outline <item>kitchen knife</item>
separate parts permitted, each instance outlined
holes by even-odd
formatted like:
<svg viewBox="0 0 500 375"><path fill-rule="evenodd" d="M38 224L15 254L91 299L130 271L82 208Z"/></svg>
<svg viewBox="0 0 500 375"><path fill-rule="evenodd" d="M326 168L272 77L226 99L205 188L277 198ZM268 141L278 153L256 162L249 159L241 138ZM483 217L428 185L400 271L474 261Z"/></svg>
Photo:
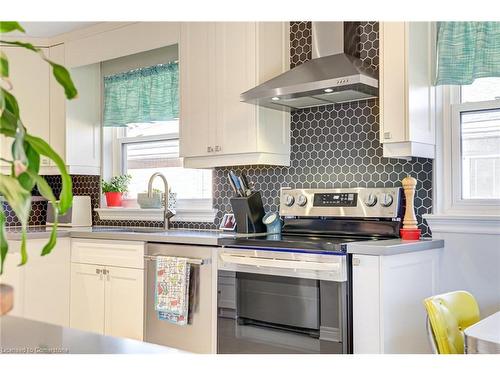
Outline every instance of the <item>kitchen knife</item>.
<svg viewBox="0 0 500 375"><path fill-rule="evenodd" d="M248 186L246 185L242 175L238 178L241 187L244 193L244 196L248 196L252 193L251 192L248 188Z"/></svg>
<svg viewBox="0 0 500 375"><path fill-rule="evenodd" d="M231 186L233 190L237 197L238 195L239 197L239 193L237 188L236 187L232 177L231 172L229 172L228 175L228 179Z"/></svg>
<svg viewBox="0 0 500 375"><path fill-rule="evenodd" d="M236 189L237 193L240 197L242 197L246 196L246 195L239 181L239 179L235 173L231 170L229 173Z"/></svg>
<svg viewBox="0 0 500 375"><path fill-rule="evenodd" d="M251 188L247 177L246 174L242 173L241 174L241 179L244 186L245 192L246 190L248 196L249 195L252 193L252 189Z"/></svg>

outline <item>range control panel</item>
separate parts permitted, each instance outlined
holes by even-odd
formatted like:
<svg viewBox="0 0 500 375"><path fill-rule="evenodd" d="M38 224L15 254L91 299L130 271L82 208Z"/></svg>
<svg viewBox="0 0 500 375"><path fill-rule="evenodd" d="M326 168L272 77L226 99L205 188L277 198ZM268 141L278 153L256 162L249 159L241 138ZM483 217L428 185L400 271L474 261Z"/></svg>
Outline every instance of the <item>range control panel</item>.
<svg viewBox="0 0 500 375"><path fill-rule="evenodd" d="M324 217L383 218L397 218L401 211L401 188L396 187L392 188L358 188L336 189L300 189L282 188L280 196L280 215L285 216L308 217Z"/></svg>
<svg viewBox="0 0 500 375"><path fill-rule="evenodd" d="M314 196L313 206L318 207L356 207L357 201L358 193L315 193Z"/></svg>

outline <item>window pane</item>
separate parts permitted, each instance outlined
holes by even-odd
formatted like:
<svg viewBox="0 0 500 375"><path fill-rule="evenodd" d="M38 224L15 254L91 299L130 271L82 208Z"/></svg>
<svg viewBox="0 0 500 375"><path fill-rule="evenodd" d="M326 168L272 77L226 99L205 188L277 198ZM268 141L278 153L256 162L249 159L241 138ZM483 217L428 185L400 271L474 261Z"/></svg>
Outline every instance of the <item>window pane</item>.
<svg viewBox="0 0 500 375"><path fill-rule="evenodd" d="M162 121L147 123L131 123L127 125L126 132L126 137L131 138L129 137L149 136L153 135L174 134L178 134L179 130L179 120L173 120L171 121Z"/></svg>
<svg viewBox="0 0 500 375"><path fill-rule="evenodd" d="M491 100L500 99L500 77L493 77L489 78L481 78L477 79L470 85L465 85L461 86L461 99L462 103L467 102L472 102L487 101Z"/></svg>
<svg viewBox="0 0 500 375"><path fill-rule="evenodd" d="M462 197L465 199L500 199L500 109L495 109L491 110L484 110L465 112L461 113L461 141L462 163Z"/></svg>
<svg viewBox="0 0 500 375"><path fill-rule="evenodd" d="M148 182L151 175L156 172L163 173L167 179L171 191L177 193L177 199L212 199L212 170L186 169L182 168L181 160L179 157L179 140L174 140L151 141L145 142L127 143L123 144L124 165L125 173L129 173L132 177L132 181L129 187L129 198L136 198L138 193L147 191ZM156 179L153 187L163 191L163 183L160 179Z"/></svg>

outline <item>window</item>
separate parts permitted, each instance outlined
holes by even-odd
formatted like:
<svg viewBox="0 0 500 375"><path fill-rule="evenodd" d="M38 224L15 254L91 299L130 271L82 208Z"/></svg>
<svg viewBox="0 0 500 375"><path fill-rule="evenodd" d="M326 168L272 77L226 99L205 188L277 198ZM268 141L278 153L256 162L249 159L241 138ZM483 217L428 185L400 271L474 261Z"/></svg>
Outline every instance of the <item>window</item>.
<svg viewBox="0 0 500 375"><path fill-rule="evenodd" d="M178 61L178 47L173 45L109 61L102 63L102 72L104 101L103 120L103 176L107 179L114 175L123 174L130 174L132 178L127 198L132 200L137 199L137 194L147 192L150 176L157 171L164 174L168 181L171 193L175 194L177 220L186 221L212 221L216 212L212 207L212 170L184 169L179 154L179 134ZM163 182L157 178L152 186L163 191ZM127 206L135 206L134 202L128 201Z"/></svg>
<svg viewBox="0 0 500 375"><path fill-rule="evenodd" d="M212 170L186 169L182 168L182 161L179 157L178 119L170 121L161 121L149 123L136 123L130 124L120 132L122 136L118 136L121 169L122 173L129 173L132 177L128 197L135 199L138 193L146 192L150 176L157 171L163 173L168 181L172 192L176 194L177 201L184 207L192 203L199 207L204 206L211 209L212 201ZM154 182L153 188L163 189L162 183L160 179Z"/></svg>
<svg viewBox="0 0 500 375"><path fill-rule="evenodd" d="M445 150L445 160L449 156L449 161L445 163L444 185L451 181L449 189L445 189L444 194L449 196L444 199L449 201L448 210L452 211L462 211L473 214L498 213L500 206L500 77L498 78L484 78L476 79L473 84L461 86L449 86L445 88L449 102L444 101L445 111L448 104L450 109L449 125L445 123L443 135L443 146Z"/></svg>
<svg viewBox="0 0 500 375"><path fill-rule="evenodd" d="M460 113L461 135L461 163L462 199L500 199L500 109L480 109L482 110L464 111Z"/></svg>

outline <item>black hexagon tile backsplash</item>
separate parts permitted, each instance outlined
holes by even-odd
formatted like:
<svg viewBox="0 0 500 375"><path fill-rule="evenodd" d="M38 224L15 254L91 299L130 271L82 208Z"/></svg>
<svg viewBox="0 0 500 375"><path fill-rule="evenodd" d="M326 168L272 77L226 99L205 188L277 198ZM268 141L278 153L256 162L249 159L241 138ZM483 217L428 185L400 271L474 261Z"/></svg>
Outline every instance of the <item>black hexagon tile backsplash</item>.
<svg viewBox="0 0 500 375"><path fill-rule="evenodd" d="M215 168L213 172L213 205L218 211L215 223L173 222L173 228L213 229L217 228L224 213L231 212L230 199L232 191L226 177L230 168L247 174L255 189L261 191L265 211L277 211L279 203L279 191L281 187L306 188L401 186L400 180L409 174L418 179L415 203L418 221L424 236L430 236L430 231L426 222L422 220L422 215L432 211L432 159L414 158L409 161L382 157L382 147L379 142L379 111L378 98L363 101L318 107L294 111L291 116L291 167L259 166L250 166L227 168ZM311 59L312 36L311 31L311 22L300 21L290 23L290 64L292 68ZM361 22L353 28L359 33L359 38L349 38L358 44L357 50L361 59L378 69L379 61L378 22ZM99 207L100 195L100 180L98 176L76 176L72 176L74 193L78 195L91 195L93 208ZM161 227L162 222L126 221L101 221L95 212L92 221L97 225L151 226ZM46 202L34 202L30 224L43 224L45 220ZM58 192L61 183L59 176L45 176L49 183ZM12 212L7 209L7 225L19 224Z"/></svg>

